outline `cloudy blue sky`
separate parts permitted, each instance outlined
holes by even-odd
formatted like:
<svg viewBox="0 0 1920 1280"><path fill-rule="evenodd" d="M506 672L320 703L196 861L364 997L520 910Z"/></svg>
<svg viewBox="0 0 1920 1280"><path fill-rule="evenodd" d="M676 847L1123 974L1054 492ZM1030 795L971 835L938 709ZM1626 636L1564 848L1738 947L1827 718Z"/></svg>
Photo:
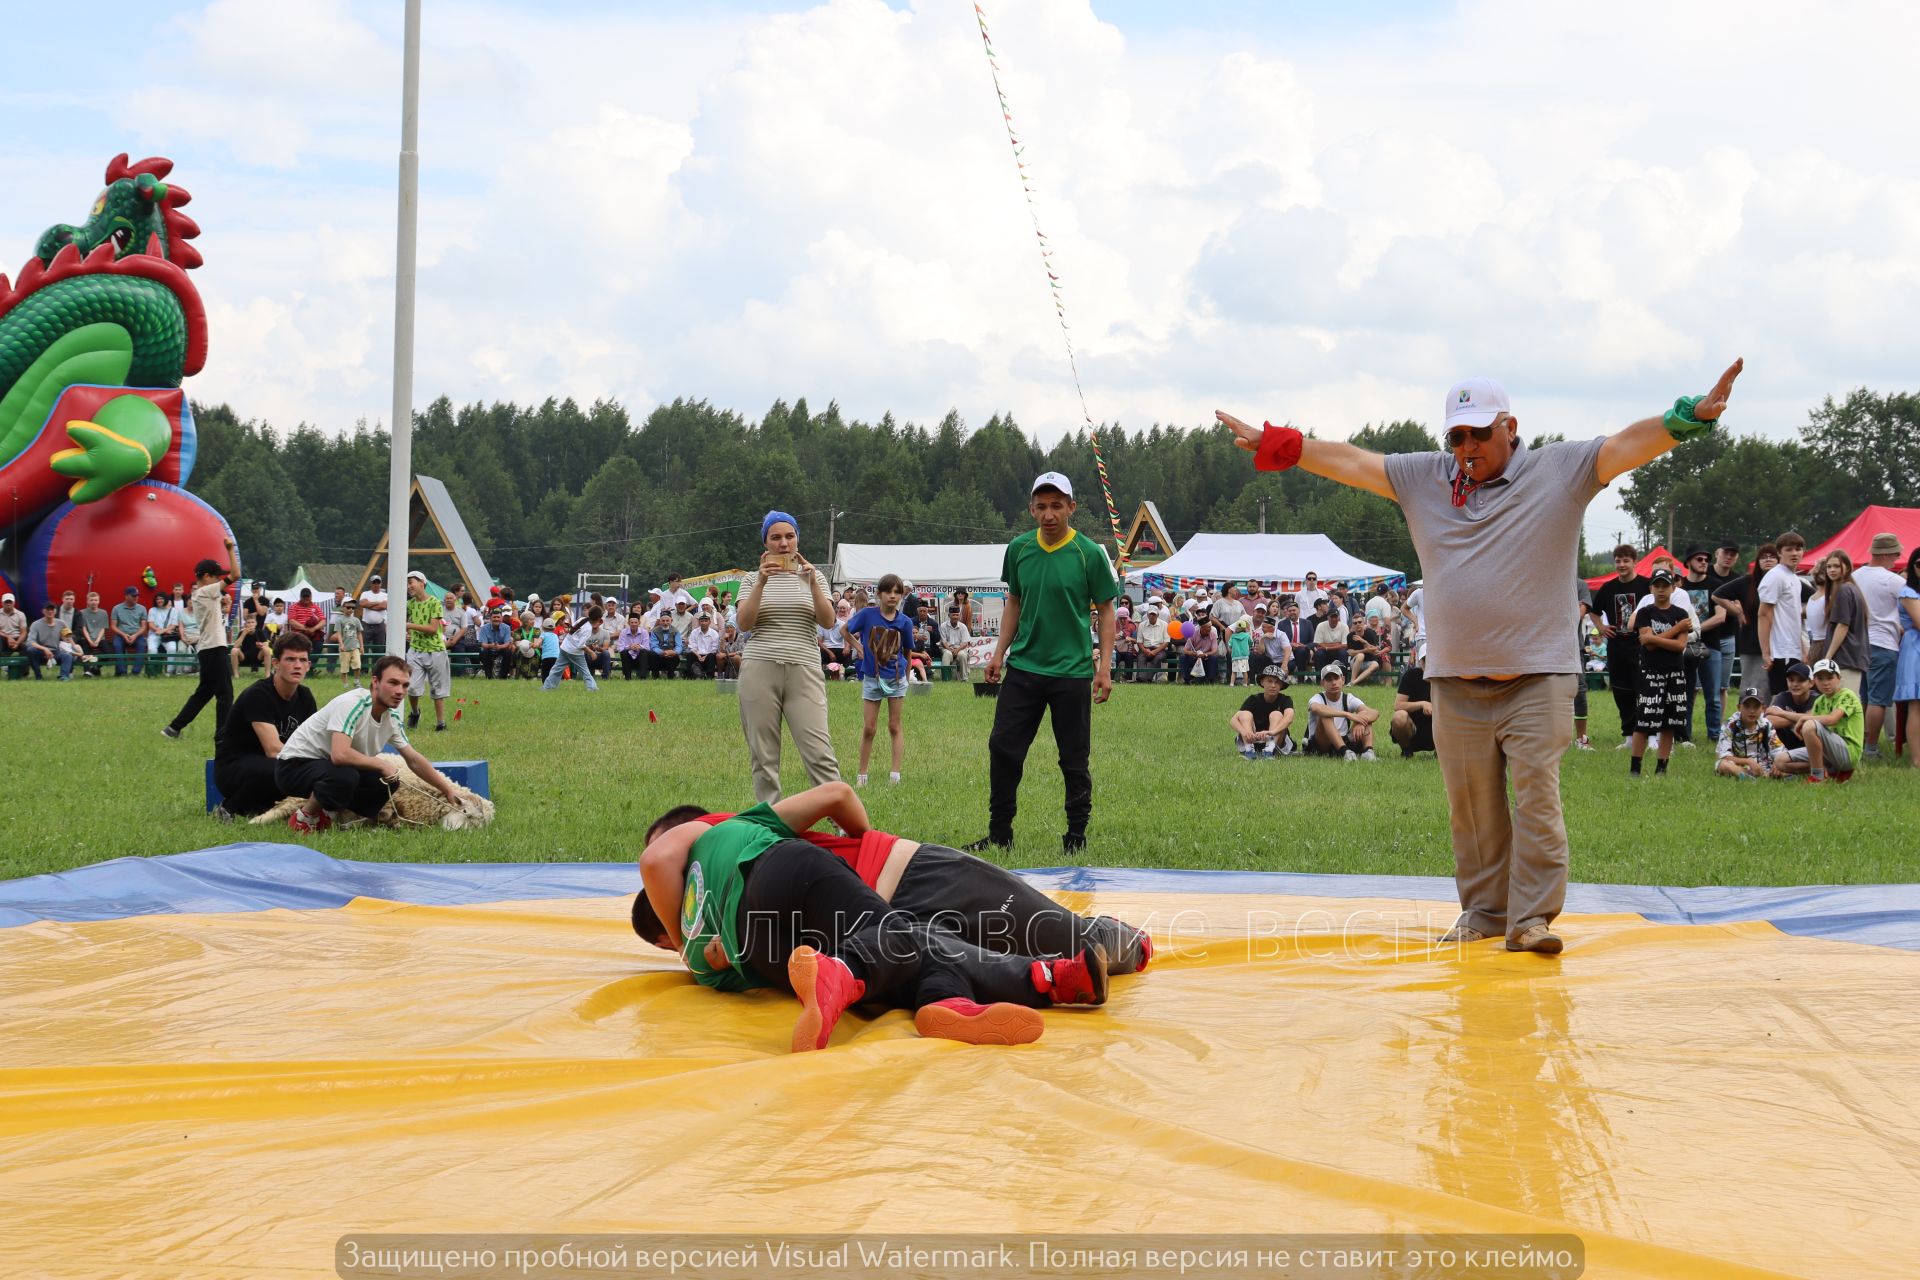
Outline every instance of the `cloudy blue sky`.
<svg viewBox="0 0 1920 1280"><path fill-rule="evenodd" d="M1920 8L1628 0L1606 6L1490 0L1456 4L999 0L986 6L1064 280L1092 412L1130 427L1204 422L1216 406L1344 434L1372 420L1435 419L1447 383L1470 372L1504 379L1524 427L1591 437L1704 387L1736 353L1749 359L1732 420L1741 430L1786 433L1826 394L1913 387L1920 318L1920 160L1911 144ZM485 4L426 0L418 388L421 400L616 396L640 413L662 398L702 397L755 417L777 396L930 422L954 407L972 424L1005 409L1046 438L1073 427L1079 416L968 0ZM17 266L43 226L81 216L114 152L171 155L202 226L212 354L193 390L275 423L341 430L388 413L400 3L96 3L83 26L12 23L0 136L0 260ZM1597 542L1625 526L1604 494L1587 526Z"/></svg>

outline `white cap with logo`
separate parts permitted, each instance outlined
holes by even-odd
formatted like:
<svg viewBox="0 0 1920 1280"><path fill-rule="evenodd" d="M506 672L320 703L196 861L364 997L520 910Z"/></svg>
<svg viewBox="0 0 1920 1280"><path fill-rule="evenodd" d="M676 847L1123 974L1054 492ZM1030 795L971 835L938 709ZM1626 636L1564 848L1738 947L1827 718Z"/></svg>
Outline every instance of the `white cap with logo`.
<svg viewBox="0 0 1920 1280"><path fill-rule="evenodd" d="M1492 378L1470 377L1454 384L1446 395L1445 428L1489 426L1502 414L1511 412L1506 388Z"/></svg>
<svg viewBox="0 0 1920 1280"><path fill-rule="evenodd" d="M1048 487L1054 488L1067 497L1072 498L1073 492L1071 481L1062 473L1050 471L1037 476L1029 493Z"/></svg>

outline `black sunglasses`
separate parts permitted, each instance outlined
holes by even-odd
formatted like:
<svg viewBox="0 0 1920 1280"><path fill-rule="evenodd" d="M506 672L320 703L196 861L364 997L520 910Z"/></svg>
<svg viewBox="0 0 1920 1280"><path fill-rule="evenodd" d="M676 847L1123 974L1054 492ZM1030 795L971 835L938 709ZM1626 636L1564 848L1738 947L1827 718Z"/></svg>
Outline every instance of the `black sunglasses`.
<svg viewBox="0 0 1920 1280"><path fill-rule="evenodd" d="M1483 443L1491 440L1496 423L1468 428L1454 428L1447 431L1445 441L1448 449L1456 449L1464 446L1469 432L1475 441Z"/></svg>

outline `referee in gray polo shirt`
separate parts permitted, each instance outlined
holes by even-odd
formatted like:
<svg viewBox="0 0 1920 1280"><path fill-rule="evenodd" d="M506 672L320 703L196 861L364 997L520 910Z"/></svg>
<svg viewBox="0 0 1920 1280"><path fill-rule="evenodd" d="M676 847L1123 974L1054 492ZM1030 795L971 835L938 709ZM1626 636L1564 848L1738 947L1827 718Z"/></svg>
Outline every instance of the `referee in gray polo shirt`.
<svg viewBox="0 0 1920 1280"><path fill-rule="evenodd" d="M1448 798L1461 918L1439 941L1472 942L1504 934L1508 950L1557 954L1563 943L1550 927L1564 903L1569 853L1559 786L1559 763L1572 738L1569 710L1582 671L1576 638L1566 622L1576 611L1572 578L1585 509L1603 486L1716 424L1744 363L1736 359L1706 396L1680 398L1670 410L1599 439L1526 447L1503 387L1489 378L1469 378L1446 394L1444 452L1384 456L1341 442L1308 439L1291 427L1253 427L1222 411L1216 414L1263 470L1303 469L1397 502L1404 512L1425 578L1425 612L1436 746Z"/></svg>

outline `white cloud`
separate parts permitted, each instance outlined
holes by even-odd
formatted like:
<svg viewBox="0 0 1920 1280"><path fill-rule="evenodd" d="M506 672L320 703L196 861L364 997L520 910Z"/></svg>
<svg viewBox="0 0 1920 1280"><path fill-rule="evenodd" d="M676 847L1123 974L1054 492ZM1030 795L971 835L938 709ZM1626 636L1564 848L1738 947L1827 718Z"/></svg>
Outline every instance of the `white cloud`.
<svg viewBox="0 0 1920 1280"><path fill-rule="evenodd" d="M1920 34L1920 12L1866 3L1687 5L1641 0L1597 8L1476 0L1413 27L1344 23L1304 39L1161 41L1104 23L1085 0L990 6L996 49L1061 275L1093 412L1132 425L1205 422L1216 404L1342 433L1371 420L1432 417L1445 383L1468 369L1503 377L1540 427L1588 436L1705 384L1734 353L1750 357L1735 419L1784 430L1825 394L1907 380L1920 299L1920 167L1905 140L1917 96L1903 54ZM838 399L849 414L935 420L951 406L975 423L1004 408L1044 436L1079 423L1057 325L969 6L833 0L777 15L561 11L494 4L432 7L426 29L419 397L622 396L639 412L653 399L696 395L755 415L776 396ZM197 390L256 413L340 429L387 414L398 22L385 8L333 0L285 9L221 0L167 27L121 116L143 145L176 155L205 229L214 357ZM77 214L86 182L34 226Z"/></svg>

